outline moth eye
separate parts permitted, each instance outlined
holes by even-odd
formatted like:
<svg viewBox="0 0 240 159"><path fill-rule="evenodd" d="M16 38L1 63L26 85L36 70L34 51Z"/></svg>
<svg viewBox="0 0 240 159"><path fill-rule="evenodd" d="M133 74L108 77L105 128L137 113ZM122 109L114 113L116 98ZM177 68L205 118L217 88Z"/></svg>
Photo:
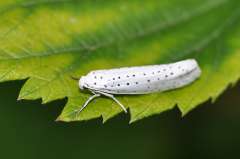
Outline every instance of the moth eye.
<svg viewBox="0 0 240 159"><path fill-rule="evenodd" d="M94 82L94 85L96 85L96 82Z"/></svg>
<svg viewBox="0 0 240 159"><path fill-rule="evenodd" d="M150 80L146 80L149 82L150 82Z"/></svg>
<svg viewBox="0 0 240 159"><path fill-rule="evenodd" d="M120 77L119 75L118 79L122 78Z"/></svg>
<svg viewBox="0 0 240 159"><path fill-rule="evenodd" d="M174 75L174 73L172 72L169 74Z"/></svg>
<svg viewBox="0 0 240 159"><path fill-rule="evenodd" d="M117 84L117 86L120 86L120 84Z"/></svg>
<svg viewBox="0 0 240 159"><path fill-rule="evenodd" d="M126 85L131 85L128 83L126 83Z"/></svg>

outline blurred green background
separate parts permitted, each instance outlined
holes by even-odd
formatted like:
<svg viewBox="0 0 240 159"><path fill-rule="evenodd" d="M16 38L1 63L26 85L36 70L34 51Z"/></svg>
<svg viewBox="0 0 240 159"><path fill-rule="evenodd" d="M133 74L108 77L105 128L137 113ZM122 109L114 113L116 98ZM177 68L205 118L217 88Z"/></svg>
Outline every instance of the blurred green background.
<svg viewBox="0 0 240 159"><path fill-rule="evenodd" d="M99 119L86 122L64 123L54 121L61 110L66 100L57 101L46 105L40 105L41 100L33 101L16 101L17 95L24 81L16 81L0 84L0 100L1 108L0 115L1 129L0 133L1 149L1 158L35 159L50 158L66 159L73 158L105 158L117 159L134 158L141 159L146 158L150 159L165 158L169 159L176 158L233 158L237 158L240 147L240 85L230 88L218 99L216 103L212 104L209 101L193 110L193 111L182 119L177 108L159 115L142 120L130 125L128 124L129 116L121 114L103 125Z"/></svg>

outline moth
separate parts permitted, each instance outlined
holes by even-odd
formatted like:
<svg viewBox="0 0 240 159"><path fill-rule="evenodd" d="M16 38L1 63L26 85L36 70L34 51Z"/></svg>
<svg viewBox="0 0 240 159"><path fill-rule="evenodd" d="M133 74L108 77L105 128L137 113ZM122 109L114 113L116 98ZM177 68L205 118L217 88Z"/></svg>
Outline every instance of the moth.
<svg viewBox="0 0 240 159"><path fill-rule="evenodd" d="M105 96L110 98L114 100L123 110L123 111L127 113L126 107L118 100L113 95L122 95L147 94L157 92L161 92L165 91L179 88L187 85L199 78L201 74L201 70L198 64L195 59L188 59L181 61L177 62L168 64L154 65L141 66L129 67L116 68L112 69L96 70L89 72L86 76L82 76L79 80L79 86L81 90L86 89L93 93L93 94L83 105L77 112L80 113L93 99L101 96Z"/></svg>

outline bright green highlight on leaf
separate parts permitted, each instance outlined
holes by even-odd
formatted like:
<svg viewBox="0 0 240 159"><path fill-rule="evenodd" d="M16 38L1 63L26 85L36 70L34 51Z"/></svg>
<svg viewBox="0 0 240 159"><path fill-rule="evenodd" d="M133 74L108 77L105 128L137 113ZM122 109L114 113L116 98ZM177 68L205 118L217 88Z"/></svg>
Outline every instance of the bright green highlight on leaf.
<svg viewBox="0 0 240 159"><path fill-rule="evenodd" d="M27 79L19 95L19 99L36 99L41 98L44 103L63 98L68 97L68 101L58 120L67 121L86 120L103 116L104 122L116 115L122 111L113 101L107 98L98 98L87 107L80 115L76 116L75 110L80 108L90 94L79 90L77 81L72 80L71 76L79 77L87 73L91 70L140 65L168 63L190 58L195 58L201 66L203 73L200 79L193 84L184 88L162 93L156 93L148 95L128 96L116 96L120 101L129 108L131 115L131 122L171 109L177 105L184 115L201 103L211 98L215 100L226 88L230 83L234 83L240 78L240 4L238 0L148 0L144 1L134 0L101 0L97 1L87 0L9 0L0 2L0 80L4 81L20 79Z"/></svg>

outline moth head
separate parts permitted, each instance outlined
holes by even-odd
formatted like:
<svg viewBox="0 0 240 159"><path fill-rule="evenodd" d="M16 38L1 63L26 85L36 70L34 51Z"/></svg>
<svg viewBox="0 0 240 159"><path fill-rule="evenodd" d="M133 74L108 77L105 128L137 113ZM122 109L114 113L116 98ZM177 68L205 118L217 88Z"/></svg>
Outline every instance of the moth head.
<svg viewBox="0 0 240 159"><path fill-rule="evenodd" d="M86 76L82 76L79 80L79 88L82 90L86 88L85 77Z"/></svg>

